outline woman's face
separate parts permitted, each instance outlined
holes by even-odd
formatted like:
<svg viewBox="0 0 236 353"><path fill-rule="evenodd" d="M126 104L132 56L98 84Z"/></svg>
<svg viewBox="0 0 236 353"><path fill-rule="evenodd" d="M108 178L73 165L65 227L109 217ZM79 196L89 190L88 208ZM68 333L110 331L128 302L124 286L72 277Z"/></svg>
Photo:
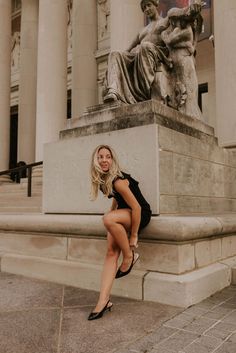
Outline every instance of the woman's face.
<svg viewBox="0 0 236 353"><path fill-rule="evenodd" d="M111 152L106 148L101 148L98 153L97 155L98 163L103 172L108 172L112 164L113 159L112 158Z"/></svg>

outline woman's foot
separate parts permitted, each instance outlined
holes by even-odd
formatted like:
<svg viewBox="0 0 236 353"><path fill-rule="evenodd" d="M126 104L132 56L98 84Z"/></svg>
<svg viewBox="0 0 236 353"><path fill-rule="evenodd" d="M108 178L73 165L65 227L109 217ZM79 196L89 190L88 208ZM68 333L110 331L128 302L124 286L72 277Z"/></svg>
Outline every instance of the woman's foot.
<svg viewBox="0 0 236 353"><path fill-rule="evenodd" d="M123 260L122 264L117 271L115 278L120 278L125 276L129 274L132 269L134 265L137 261L139 259L139 255L138 253L134 253L134 251L132 251L132 261L130 265L126 271L122 270L122 266L124 262Z"/></svg>
<svg viewBox="0 0 236 353"><path fill-rule="evenodd" d="M121 264L119 268L122 272L126 272L130 267L133 261L133 253L131 250L130 256L126 258L123 258L122 264Z"/></svg>
<svg viewBox="0 0 236 353"><path fill-rule="evenodd" d="M100 312L104 307L104 306L108 304L108 306L113 304L110 302L110 299L106 299L108 300L103 301L105 300L100 300L98 301L96 306L93 311L94 312Z"/></svg>
<svg viewBox="0 0 236 353"><path fill-rule="evenodd" d="M106 311L111 311L111 309L113 305L110 301L109 299L104 306L101 301L100 303L99 301L97 305L94 310L94 311L91 312L88 318L89 321L101 318Z"/></svg>

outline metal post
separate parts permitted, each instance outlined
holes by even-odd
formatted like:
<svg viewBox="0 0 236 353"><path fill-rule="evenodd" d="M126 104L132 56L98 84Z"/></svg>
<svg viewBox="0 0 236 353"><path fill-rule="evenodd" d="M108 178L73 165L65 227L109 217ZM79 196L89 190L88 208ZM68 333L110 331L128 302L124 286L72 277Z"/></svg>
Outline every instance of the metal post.
<svg viewBox="0 0 236 353"><path fill-rule="evenodd" d="M32 176L32 167L28 167L28 187L27 196L30 197L31 197L31 192Z"/></svg>

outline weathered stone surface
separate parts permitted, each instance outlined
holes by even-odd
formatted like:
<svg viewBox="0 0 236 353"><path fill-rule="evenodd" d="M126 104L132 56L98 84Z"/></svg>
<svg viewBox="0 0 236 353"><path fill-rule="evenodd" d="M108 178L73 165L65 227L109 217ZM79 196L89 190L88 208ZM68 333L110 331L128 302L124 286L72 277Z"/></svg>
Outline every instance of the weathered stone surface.
<svg viewBox="0 0 236 353"><path fill-rule="evenodd" d="M187 353L209 353L211 352L222 344L223 342L221 339L213 337L211 337L203 336L199 338L183 350Z"/></svg>
<svg viewBox="0 0 236 353"><path fill-rule="evenodd" d="M177 275L172 275L156 273L150 273L145 276L144 287L144 300L156 300L159 302L166 303L167 299L171 305L176 305L177 301L179 306L187 307L193 304L195 304L206 298L230 284L231 278L231 271L227 266L219 264L215 264L183 275L175 276Z"/></svg>
<svg viewBox="0 0 236 353"><path fill-rule="evenodd" d="M57 351L58 329L60 321L60 309L42 310L43 309L34 311L4 312L0 312L0 331L1 351L5 353L48 353L56 353Z"/></svg>
<svg viewBox="0 0 236 353"><path fill-rule="evenodd" d="M150 101L141 102L136 104L116 106L110 110L110 106L109 106L101 111L96 106L93 113L91 110L90 113L83 116L74 123L73 129L61 131L60 136L62 139L89 135L103 132L112 131L116 129L124 129L124 128L158 123L156 124L169 128L173 130L210 141L214 141L213 135L215 130L210 126L205 124L199 120L194 119L181 113L154 100L148 100Z"/></svg>
<svg viewBox="0 0 236 353"><path fill-rule="evenodd" d="M159 165L160 171L160 193L163 194L172 194L175 192L173 191L174 185L174 179L173 158L173 154L172 152L160 151L159 154L159 159L160 167Z"/></svg>
<svg viewBox="0 0 236 353"><path fill-rule="evenodd" d="M167 273L178 274L193 270L195 268L194 249L194 244L185 244L179 245L175 244L149 243L140 243L138 251L140 255L140 260L136 268L141 270L162 272Z"/></svg>
<svg viewBox="0 0 236 353"><path fill-rule="evenodd" d="M121 169L130 174L139 181L142 192L150 204L154 215L159 213L159 174L158 140L158 125L146 125L107 132L94 135L92 139L88 136L75 139L66 140L62 140L45 146L44 172L43 195L43 209L44 213L65 213L88 214L102 214L110 209L111 200L106 198L100 192L97 201L90 201L90 178L89 174L91 158L92 153L97 146L105 143L112 146L115 150L120 161Z"/></svg>
<svg viewBox="0 0 236 353"><path fill-rule="evenodd" d="M221 239L215 239L213 240L205 241L196 243L195 246L195 257L196 265L197 267L201 267L206 266L212 263L214 263L221 259L222 256L221 251Z"/></svg>
<svg viewBox="0 0 236 353"><path fill-rule="evenodd" d="M59 260L29 256L15 255L9 254L2 257L1 266L2 271L7 272L50 281L63 284L70 285L87 289L99 290L101 273L102 268L101 265L88 264L76 262ZM133 270L129 277L126 277L119 281L115 281L113 286L112 293L116 295L121 295L125 297L130 297L136 299L142 299L143 295L143 278L145 274L145 271L137 270Z"/></svg>
<svg viewBox="0 0 236 353"><path fill-rule="evenodd" d="M236 219L234 214L229 215L208 216L157 216L152 217L150 224L141 231L140 238L153 240L154 239L168 241L183 241L195 239L200 239L223 234L232 234L236 229ZM11 215L0 215L0 230L4 231L19 232L31 232L45 234L56 234L57 237L67 235L65 236L79 235L106 237L106 231L103 225L101 215L48 215L32 214L30 215L14 215L14 220ZM225 226L222 225L225 221Z"/></svg>
<svg viewBox="0 0 236 353"><path fill-rule="evenodd" d="M180 351L189 344L196 340L198 336L198 335L194 333L181 331L177 331L176 333L163 342L156 346L154 346L154 353L156 352L160 353L163 352L163 349L166 349L167 352L168 350L172 352L174 350Z"/></svg>
<svg viewBox="0 0 236 353"><path fill-rule="evenodd" d="M36 279L30 279L22 276L18 276L11 274L1 273L0 278L0 286L1 290L0 303L0 312L4 312L6 308L11 311L15 310L19 311L21 310L36 309L42 307L50 306L52 308L60 308L61 303L63 294L62 288L60 285L43 281L40 281ZM40 291L40 296L37 295Z"/></svg>
<svg viewBox="0 0 236 353"><path fill-rule="evenodd" d="M225 258L234 256L236 253L236 235L229 237L222 238L222 258Z"/></svg>
<svg viewBox="0 0 236 353"><path fill-rule="evenodd" d="M6 233L0 232L0 247L1 251L8 253L12 253L36 256L48 257L51 258L66 259L67 255L67 242L66 238L62 237L53 237L46 235L38 235L10 233Z"/></svg>

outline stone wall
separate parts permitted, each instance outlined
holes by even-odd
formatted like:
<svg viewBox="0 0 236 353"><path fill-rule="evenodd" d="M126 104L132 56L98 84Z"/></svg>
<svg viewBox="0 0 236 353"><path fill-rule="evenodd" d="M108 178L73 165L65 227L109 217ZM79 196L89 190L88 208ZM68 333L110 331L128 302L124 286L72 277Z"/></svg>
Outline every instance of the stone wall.
<svg viewBox="0 0 236 353"><path fill-rule="evenodd" d="M91 154L96 145L103 143L111 144L117 152L123 167L140 181L143 190L152 207L154 214L185 214L223 213L236 212L236 188L235 184L236 170L236 149L226 149L218 146L218 142L214 135L214 129L202 122L182 114L153 100L132 105L110 106L104 105L92 108L81 118L74 121L71 129L62 131L59 142L46 145L45 149L44 172L44 213L103 213L105 205L104 200L89 204L89 167Z"/></svg>
<svg viewBox="0 0 236 353"><path fill-rule="evenodd" d="M229 150L219 147L216 139L212 139L207 136L196 137L160 126L159 127L159 146L160 150L159 154L160 164L160 213L179 213L183 214L196 213L207 213L236 212L236 186L234 182L236 175L236 150Z"/></svg>

